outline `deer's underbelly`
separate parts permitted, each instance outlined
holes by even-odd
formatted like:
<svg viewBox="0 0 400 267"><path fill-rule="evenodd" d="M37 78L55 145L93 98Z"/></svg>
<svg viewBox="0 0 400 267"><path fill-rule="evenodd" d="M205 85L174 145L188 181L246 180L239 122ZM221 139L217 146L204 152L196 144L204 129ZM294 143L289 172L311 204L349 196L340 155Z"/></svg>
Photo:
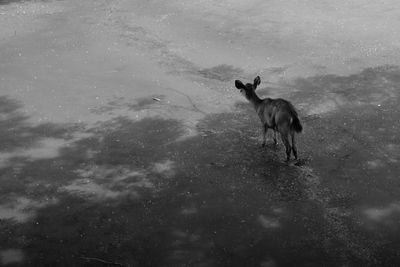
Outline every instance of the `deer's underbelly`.
<svg viewBox="0 0 400 267"><path fill-rule="evenodd" d="M267 125L268 128L275 128L276 126L273 114L258 113L259 117L263 125Z"/></svg>

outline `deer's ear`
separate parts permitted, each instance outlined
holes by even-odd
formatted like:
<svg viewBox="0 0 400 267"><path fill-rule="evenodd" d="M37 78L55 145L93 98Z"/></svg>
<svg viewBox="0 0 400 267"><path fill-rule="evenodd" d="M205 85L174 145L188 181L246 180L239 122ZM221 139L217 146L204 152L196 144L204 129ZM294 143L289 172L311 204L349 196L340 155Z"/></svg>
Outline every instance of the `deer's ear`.
<svg viewBox="0 0 400 267"><path fill-rule="evenodd" d="M261 82L261 80L259 76L257 76L254 80L254 84L253 85L255 90L257 87Z"/></svg>
<svg viewBox="0 0 400 267"><path fill-rule="evenodd" d="M237 89L245 89L245 87L243 83L239 80L235 80L235 85Z"/></svg>

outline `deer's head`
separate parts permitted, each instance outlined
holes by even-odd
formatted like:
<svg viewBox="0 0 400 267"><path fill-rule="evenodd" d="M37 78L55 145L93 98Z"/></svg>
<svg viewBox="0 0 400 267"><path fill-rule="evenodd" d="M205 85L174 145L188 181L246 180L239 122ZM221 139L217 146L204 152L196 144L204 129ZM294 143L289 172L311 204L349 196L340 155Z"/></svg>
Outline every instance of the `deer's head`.
<svg viewBox="0 0 400 267"><path fill-rule="evenodd" d="M261 80L259 76L257 76L252 84L251 83L247 83L245 86L240 80L235 80L235 84L236 88L240 90L240 91L249 101L252 100L255 95L255 91L258 85L260 84Z"/></svg>

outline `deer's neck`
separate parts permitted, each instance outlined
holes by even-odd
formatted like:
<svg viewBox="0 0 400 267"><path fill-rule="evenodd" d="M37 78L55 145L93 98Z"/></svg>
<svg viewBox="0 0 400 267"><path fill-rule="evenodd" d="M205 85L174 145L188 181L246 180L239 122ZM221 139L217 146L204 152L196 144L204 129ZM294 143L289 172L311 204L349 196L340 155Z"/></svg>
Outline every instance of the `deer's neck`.
<svg viewBox="0 0 400 267"><path fill-rule="evenodd" d="M253 93L248 97L248 99L252 105L253 105L256 110L257 110L260 105L261 105L262 101L257 95L255 92L251 92Z"/></svg>

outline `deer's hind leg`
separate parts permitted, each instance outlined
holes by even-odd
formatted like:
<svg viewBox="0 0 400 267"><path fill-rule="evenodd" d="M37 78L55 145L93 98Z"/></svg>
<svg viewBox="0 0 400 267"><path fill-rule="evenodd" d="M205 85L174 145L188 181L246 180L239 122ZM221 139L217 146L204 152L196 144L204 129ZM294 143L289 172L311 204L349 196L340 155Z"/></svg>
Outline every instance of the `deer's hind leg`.
<svg viewBox="0 0 400 267"><path fill-rule="evenodd" d="M295 159L297 160L298 156L297 155L297 150L295 142L295 133L293 130L291 133L292 148L293 154Z"/></svg>
<svg viewBox="0 0 400 267"><path fill-rule="evenodd" d="M286 153L287 159L285 160L289 161L290 159L291 152L292 150L289 140L289 135L287 131L283 131L285 132L280 132L281 138L283 143L284 143L286 149Z"/></svg>

